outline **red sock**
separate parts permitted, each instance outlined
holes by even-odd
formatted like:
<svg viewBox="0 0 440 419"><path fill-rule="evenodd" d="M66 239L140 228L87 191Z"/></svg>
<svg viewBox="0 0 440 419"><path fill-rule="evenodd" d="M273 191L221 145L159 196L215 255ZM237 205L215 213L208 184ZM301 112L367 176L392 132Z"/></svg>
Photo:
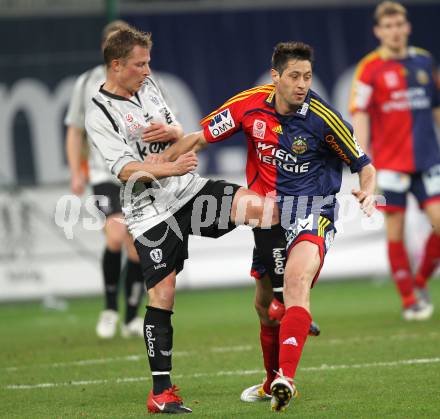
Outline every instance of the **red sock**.
<svg viewBox="0 0 440 419"><path fill-rule="evenodd" d="M393 279L402 299L403 306L408 307L416 302L414 291L413 278L406 250L404 246L403 242L394 242L388 241L388 255Z"/></svg>
<svg viewBox="0 0 440 419"><path fill-rule="evenodd" d="M432 233L428 239L425 246L425 251L424 256L416 276L416 286L420 288L425 288L427 281L434 271L440 262L440 236Z"/></svg>
<svg viewBox="0 0 440 419"><path fill-rule="evenodd" d="M293 379L299 362L301 357L302 350L308 335L308 333L312 319L308 311L299 306L294 306L287 309L285 314L280 324L280 343L279 366L284 376L288 377Z"/></svg>
<svg viewBox="0 0 440 419"><path fill-rule="evenodd" d="M260 339L264 362L264 366L266 370L266 380L263 386L264 391L268 394L270 394L270 386L275 377L278 367L279 345L279 333L280 327L278 326L273 327L260 324L261 327L260 332Z"/></svg>

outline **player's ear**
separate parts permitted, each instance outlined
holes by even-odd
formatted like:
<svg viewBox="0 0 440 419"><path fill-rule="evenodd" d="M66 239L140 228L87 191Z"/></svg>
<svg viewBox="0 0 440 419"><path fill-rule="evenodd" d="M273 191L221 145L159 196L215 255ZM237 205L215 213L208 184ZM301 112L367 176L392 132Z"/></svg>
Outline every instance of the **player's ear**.
<svg viewBox="0 0 440 419"><path fill-rule="evenodd" d="M274 69L271 69L271 77L274 83L278 83L280 76L278 71Z"/></svg>
<svg viewBox="0 0 440 419"><path fill-rule="evenodd" d="M379 40L381 39L380 34L380 28L378 24L376 24L373 28L373 32L376 38Z"/></svg>
<svg viewBox="0 0 440 419"><path fill-rule="evenodd" d="M121 64L121 60L117 59L113 59L111 62L110 66L111 68L114 72L118 72L120 70Z"/></svg>

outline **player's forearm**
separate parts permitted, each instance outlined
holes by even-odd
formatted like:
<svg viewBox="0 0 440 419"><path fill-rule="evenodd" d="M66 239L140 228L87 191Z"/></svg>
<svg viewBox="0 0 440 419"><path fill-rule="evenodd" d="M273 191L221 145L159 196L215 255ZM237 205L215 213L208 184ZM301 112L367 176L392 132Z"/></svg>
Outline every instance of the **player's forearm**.
<svg viewBox="0 0 440 419"><path fill-rule="evenodd" d="M176 160L179 156L191 151L197 152L206 146L207 144L202 131L198 131L193 133L192 133L185 136L180 140L164 151L163 156L166 160L171 161Z"/></svg>
<svg viewBox="0 0 440 419"><path fill-rule="evenodd" d="M171 141L174 142L180 141L184 136L184 132L182 127L180 124L176 124L171 126L171 134L172 136Z"/></svg>
<svg viewBox="0 0 440 419"><path fill-rule="evenodd" d="M78 175L81 171L81 155L83 143L83 131L79 128L71 126L67 127L66 140L66 154L69 167L70 171L72 175Z"/></svg>
<svg viewBox="0 0 440 419"><path fill-rule="evenodd" d="M166 177L176 175L173 164L169 162L155 164L143 162L130 162L123 167L118 176L119 179L123 182L128 181L134 174L137 181L149 182Z"/></svg>
<svg viewBox="0 0 440 419"><path fill-rule="evenodd" d="M372 164L367 164L369 165L364 166L359 173L359 178L360 190L368 194L369 195L373 195L375 191L376 183L376 170Z"/></svg>
<svg viewBox="0 0 440 419"><path fill-rule="evenodd" d="M353 127L355 136L361 148L367 152L369 148L370 130L370 118L368 113L359 111L354 114L352 120Z"/></svg>

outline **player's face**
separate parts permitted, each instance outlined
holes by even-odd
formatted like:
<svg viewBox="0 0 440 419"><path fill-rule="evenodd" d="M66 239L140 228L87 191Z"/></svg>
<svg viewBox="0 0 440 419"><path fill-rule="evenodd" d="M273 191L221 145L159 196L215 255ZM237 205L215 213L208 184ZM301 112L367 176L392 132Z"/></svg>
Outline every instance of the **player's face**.
<svg viewBox="0 0 440 419"><path fill-rule="evenodd" d="M374 32L383 47L387 48L394 52L400 52L406 48L411 30L410 25L405 16L401 14L395 14L388 16L383 16L375 27Z"/></svg>
<svg viewBox="0 0 440 419"><path fill-rule="evenodd" d="M136 45L133 49L129 57L124 60L121 60L119 70L119 83L123 89L132 94L136 93L141 87L146 77L151 73L149 65L150 59L150 54L149 49Z"/></svg>
<svg viewBox="0 0 440 419"><path fill-rule="evenodd" d="M312 84L312 69L311 62L307 60L290 59L281 75L277 70L272 69L272 78L276 89L277 105L281 106L286 111L292 111L297 109L303 103Z"/></svg>

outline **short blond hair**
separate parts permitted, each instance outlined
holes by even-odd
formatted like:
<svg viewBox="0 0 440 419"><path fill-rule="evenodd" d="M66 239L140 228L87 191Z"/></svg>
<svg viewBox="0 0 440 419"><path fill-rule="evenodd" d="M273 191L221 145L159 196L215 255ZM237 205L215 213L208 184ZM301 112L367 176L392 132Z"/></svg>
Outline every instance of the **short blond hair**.
<svg viewBox="0 0 440 419"><path fill-rule="evenodd" d="M378 25L381 19L386 16L390 16L400 14L407 18L407 9L401 4L397 2L393 1L383 1L376 7L374 15L374 20L376 25Z"/></svg>
<svg viewBox="0 0 440 419"><path fill-rule="evenodd" d="M135 46L140 46L149 50L151 50L153 42L152 43L151 33L147 33L139 31L132 27L121 29L114 32L105 40L103 51L104 61L107 67L109 67L113 59L127 59Z"/></svg>
<svg viewBox="0 0 440 419"><path fill-rule="evenodd" d="M114 20L106 25L102 30L101 35L101 42L104 43L109 36L111 34L121 29L125 29L130 28L130 25L126 22L122 20Z"/></svg>

